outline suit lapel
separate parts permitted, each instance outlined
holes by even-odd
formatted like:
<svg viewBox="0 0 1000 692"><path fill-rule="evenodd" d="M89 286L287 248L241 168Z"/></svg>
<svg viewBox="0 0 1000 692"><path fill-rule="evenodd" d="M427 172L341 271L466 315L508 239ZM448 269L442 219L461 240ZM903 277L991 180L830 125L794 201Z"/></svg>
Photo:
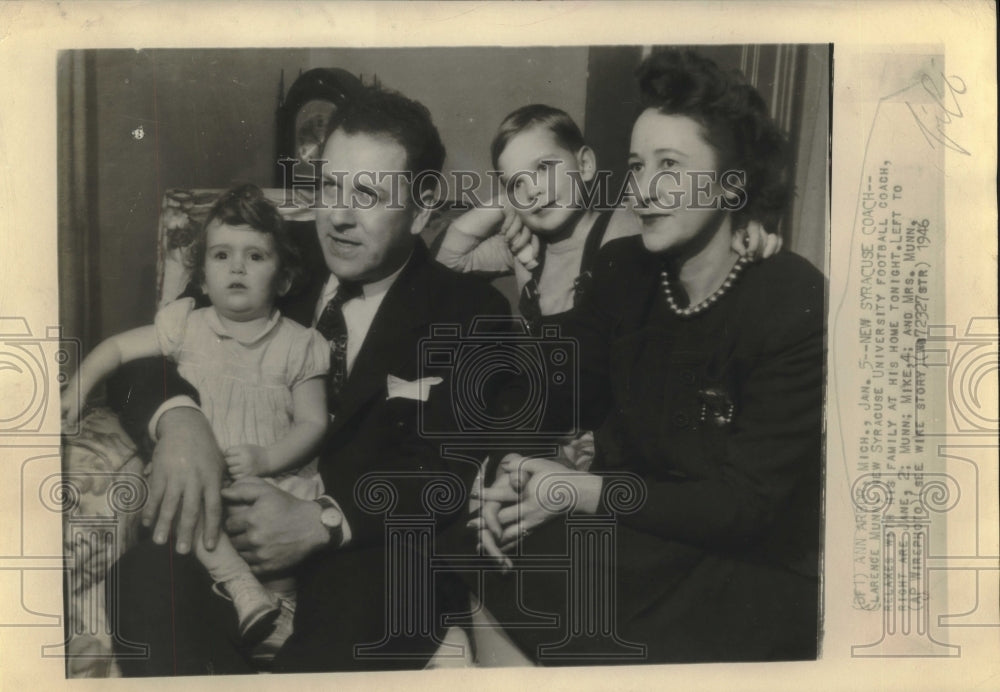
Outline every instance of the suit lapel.
<svg viewBox="0 0 1000 692"><path fill-rule="evenodd" d="M378 395L385 395L387 374L401 372L415 362L418 355L415 350L417 341L413 336L414 331L421 329L429 322L427 301L426 276L427 250L419 239L406 266L389 289L376 314L341 393L341 406L331 424L330 433L334 434L364 405Z"/></svg>

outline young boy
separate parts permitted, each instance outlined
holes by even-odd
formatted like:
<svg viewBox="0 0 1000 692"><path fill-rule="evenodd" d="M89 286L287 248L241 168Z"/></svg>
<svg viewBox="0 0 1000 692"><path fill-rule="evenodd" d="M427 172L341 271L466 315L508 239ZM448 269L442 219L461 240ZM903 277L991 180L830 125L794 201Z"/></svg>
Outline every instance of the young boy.
<svg viewBox="0 0 1000 692"><path fill-rule="evenodd" d="M579 292L585 290L588 274L598 250L607 241L640 232L635 216L624 209L598 211L583 205L581 185L592 182L597 172L596 158L575 122L563 111L546 105L538 104L521 107L504 118L491 145L492 163L509 196L504 205L491 205L466 212L448 227L436 259L456 271L515 275L520 295L519 310L533 331L542 317L558 315L571 309ZM752 222L746 234L733 234L735 251L769 257L780 249L780 237L765 233L760 225Z"/></svg>

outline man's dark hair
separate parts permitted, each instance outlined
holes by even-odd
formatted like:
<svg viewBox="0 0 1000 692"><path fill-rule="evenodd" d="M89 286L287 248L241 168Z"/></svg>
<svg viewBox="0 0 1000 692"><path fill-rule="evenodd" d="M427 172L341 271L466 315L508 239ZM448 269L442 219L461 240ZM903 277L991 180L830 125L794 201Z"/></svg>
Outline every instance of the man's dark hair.
<svg viewBox="0 0 1000 692"><path fill-rule="evenodd" d="M349 135L360 134L388 136L404 148L411 180L420 180L418 195L429 189L433 189L442 170L445 157L445 149L428 109L420 103L397 92L374 85L366 85L345 104L334 113L327 125L326 140L338 129Z"/></svg>
<svg viewBox="0 0 1000 692"><path fill-rule="evenodd" d="M740 170L746 173L747 204L737 215L736 224L756 219L769 229L775 229L791 195L792 187L788 180L788 149L785 137L771 117L761 94L738 72L725 72L714 62L690 50L668 49L652 53L637 70L641 97L640 112L652 108L665 115L684 115L701 124L705 140L717 151L719 172Z"/></svg>

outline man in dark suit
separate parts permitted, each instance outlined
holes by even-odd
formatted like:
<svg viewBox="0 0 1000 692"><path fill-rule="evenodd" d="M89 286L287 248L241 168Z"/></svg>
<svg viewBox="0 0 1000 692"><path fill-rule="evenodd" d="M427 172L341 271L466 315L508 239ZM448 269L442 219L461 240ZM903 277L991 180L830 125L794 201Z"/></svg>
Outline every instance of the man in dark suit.
<svg viewBox="0 0 1000 692"><path fill-rule="evenodd" d="M331 339L330 427L319 462L326 493L319 501L302 501L257 478L241 480L221 491L226 507L224 527L236 548L258 574L291 570L299 583L293 633L273 660L274 671L302 671L419 668L426 665L442 635L439 614L456 594L439 583L423 583L405 598L420 600L434 631L389 626L395 584L387 584L388 557L385 515L371 510L390 495L397 515L427 516L427 485L437 480L468 488L477 467L441 457L439 445L421 435L421 424L447 429L454 419L449 381L419 381L419 342L435 323L468 327L475 316L506 314L510 307L498 292L474 278L452 273L431 261L419 235L428 220L445 151L426 108L400 95L372 87L337 112L323 151L323 204L317 210L317 233L329 275L317 277L283 313L305 324L314 324ZM151 502L144 517L154 536L122 556L109 581L109 597L122 669L126 675L165 675L252 672L251 648L239 640L231 605L212 593L208 574L188 553L200 508L207 542L211 543L219 505L212 488L218 488L224 466L198 410L183 406L169 409L151 426L160 437L151 467ZM391 559L422 566L433 546L404 545ZM128 659L122 641L149 644L149 657ZM166 394L194 394L170 373ZM176 514L177 552L164 545ZM133 402L143 413L130 412L129 419L143 419L151 405ZM456 519L463 507L455 502L442 521ZM356 646L377 643L366 658ZM383 478L392 486L365 484Z"/></svg>

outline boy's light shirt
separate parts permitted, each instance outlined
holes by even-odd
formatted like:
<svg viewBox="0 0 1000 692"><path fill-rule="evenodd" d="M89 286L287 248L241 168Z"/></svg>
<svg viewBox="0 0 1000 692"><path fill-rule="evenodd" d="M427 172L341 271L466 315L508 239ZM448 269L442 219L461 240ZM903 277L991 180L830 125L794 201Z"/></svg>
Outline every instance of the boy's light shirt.
<svg viewBox="0 0 1000 692"><path fill-rule="evenodd" d="M506 241L499 235L492 235L474 245L466 252L457 251L448 247L446 242L441 245L437 254L437 260L441 263L450 268L463 273L478 272L487 273L508 274L516 270L518 264L510 251ZM476 243L477 240L468 239L468 243ZM460 234L462 230L456 229Z"/></svg>
<svg viewBox="0 0 1000 692"><path fill-rule="evenodd" d="M538 282L539 304L542 315L553 315L563 313L573 308L575 296L575 283L580 274L584 247L593 223L579 223L571 236L557 243L546 243L544 250L544 261L543 270Z"/></svg>
<svg viewBox="0 0 1000 692"><path fill-rule="evenodd" d="M555 315L569 310L574 306L575 292L575 282L580 273L583 251L589 233L598 217L595 213L588 222L578 223L571 237L556 243L544 243L545 260L538 287L540 308L543 315ZM519 293L531 278L531 273L512 254L506 241L501 235L497 234L484 239L465 253L454 252L443 243L436 258L444 265L461 272L514 273Z"/></svg>

